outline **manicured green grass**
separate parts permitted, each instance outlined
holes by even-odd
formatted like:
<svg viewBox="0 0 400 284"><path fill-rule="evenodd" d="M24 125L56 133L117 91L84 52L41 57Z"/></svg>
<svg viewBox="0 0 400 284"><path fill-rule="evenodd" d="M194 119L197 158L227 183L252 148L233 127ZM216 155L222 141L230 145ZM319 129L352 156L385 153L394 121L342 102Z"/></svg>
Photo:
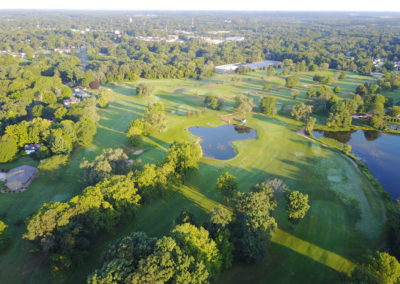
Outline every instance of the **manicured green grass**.
<svg viewBox="0 0 400 284"><path fill-rule="evenodd" d="M64 274L52 275L37 255L29 254L27 243L21 239L25 225L13 225L16 221L24 219L40 207L43 202L66 200L83 189L79 182L79 164L84 157L92 158L105 148L124 148L133 159L133 153L124 134L131 120L141 115L149 103L158 101L164 104L168 113L169 128L166 132L145 138L144 153L139 157L144 162L159 162L164 156L169 144L176 139L198 139L186 129L191 126L215 126L225 124L218 116L231 111L234 95L242 94L252 97L256 103L264 95L275 96L281 104L295 104L306 100L305 91L312 83L312 74L301 75L300 94L294 102L289 90L283 87L279 91L275 89L267 93L261 91L262 86L267 80L275 84L284 84L284 79L275 77L263 80L263 71L240 76L241 82L233 82L229 79L236 75L217 75L204 81L188 80L169 80L145 81L156 87L156 95L144 101L135 96L134 84L124 83L107 86L114 91L115 98L110 107L102 111L97 134L92 148L78 151L73 156L69 165L56 177L40 176L25 193L14 195L0 195L0 213L7 212L8 216L6 220L10 225L14 237L11 248L0 256L0 283L43 283L50 282L83 283L87 275L99 265L99 255L107 243L132 230L144 231L153 236L160 236L168 233L183 207L194 213L199 224L206 220L208 212L224 200L214 187L215 181L226 170L237 176L241 191L246 191L255 184L269 178L280 178L292 189L304 192L310 195L311 208L304 220L294 227L286 219L284 197L280 196L275 214L280 227L272 240L266 261L258 265L248 266L237 264L221 276L222 283L307 283L338 282L341 274L347 274L354 268L354 264L366 250L379 248L382 244L384 213L383 202L368 181L350 162L335 151L297 135L297 131L302 124L284 116L271 118L258 114L248 114L248 125L257 131L257 139L236 141L234 145L239 155L226 162L203 157L198 171L191 174L182 187L173 189L163 197L143 207L134 219L127 220L111 234L102 234L85 262L74 271ZM203 111L203 97L211 93L225 99L225 111L219 112L209 110ZM344 92L354 91L355 87L370 78L349 74L344 82L339 82ZM347 200L356 200L362 217L356 221L357 213ZM197 116L184 116L189 110L202 112ZM25 158L17 163L26 163L29 159Z"/></svg>

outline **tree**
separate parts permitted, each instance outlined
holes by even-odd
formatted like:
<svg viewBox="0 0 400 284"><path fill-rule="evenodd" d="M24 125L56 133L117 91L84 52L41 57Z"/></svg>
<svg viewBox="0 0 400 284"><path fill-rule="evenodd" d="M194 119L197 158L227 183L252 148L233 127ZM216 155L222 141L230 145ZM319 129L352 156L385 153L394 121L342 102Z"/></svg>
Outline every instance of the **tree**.
<svg viewBox="0 0 400 284"><path fill-rule="evenodd" d="M118 283L124 283L130 274L137 268L139 261L146 258L155 251L157 239L148 237L144 232L133 232L126 236L121 238L110 245L108 247L104 252L102 256L102 267L96 270L90 275L88 277L87 283L94 284L105 283L103 284Z"/></svg>
<svg viewBox="0 0 400 284"><path fill-rule="evenodd" d="M288 76L286 79L286 87L288 88L292 88L296 87L299 81L299 77L295 76Z"/></svg>
<svg viewBox="0 0 400 284"><path fill-rule="evenodd" d="M303 219L305 215L310 208L310 207L307 194L304 194L298 191L291 191L287 196L287 211L289 219L293 222L297 222L298 220Z"/></svg>
<svg viewBox="0 0 400 284"><path fill-rule="evenodd" d="M292 106L291 115L297 120L306 120L309 116L311 114L312 110L313 107L310 105L306 105L303 103L296 105L293 108Z"/></svg>
<svg viewBox="0 0 400 284"><path fill-rule="evenodd" d="M260 101L260 107L259 105L260 111L260 112L270 116L275 116L277 112L276 107L276 98L270 97L263 97Z"/></svg>
<svg viewBox="0 0 400 284"><path fill-rule="evenodd" d="M80 166L82 170L82 177L86 185L93 185L105 178L108 178L112 175L125 174L129 171L130 167L130 163L127 156L122 149L105 149L101 154L97 156L93 162L89 162L88 160L84 159Z"/></svg>
<svg viewBox="0 0 400 284"><path fill-rule="evenodd" d="M268 92L271 88L271 85L269 84L264 84L262 89L264 92Z"/></svg>
<svg viewBox="0 0 400 284"><path fill-rule="evenodd" d="M220 205L213 209L210 214L210 218L207 227L208 232L209 230L211 237L215 240L218 249L220 253L220 257L222 261L222 265L224 268L228 268L232 265L233 259L233 253L234 249L232 241L232 234L230 230L231 224L233 220L233 216L232 212L225 207Z"/></svg>
<svg viewBox="0 0 400 284"><path fill-rule="evenodd" d="M233 217L232 212L225 207L221 205L219 205L212 210L210 214L210 223L220 228L224 228L228 226L232 221Z"/></svg>
<svg viewBox="0 0 400 284"><path fill-rule="evenodd" d="M384 129L386 126L386 122L383 118L383 116L378 114L375 114L371 116L369 120L369 124L373 127L379 129Z"/></svg>
<svg viewBox="0 0 400 284"><path fill-rule="evenodd" d="M124 283L140 283L144 284L159 283L197 283L201 284L209 283L209 273L206 268L204 262L196 260L193 256L187 254L182 250L174 239L170 237L164 237L157 241L155 251L146 258L141 260L140 259L137 269L132 273L128 277Z"/></svg>
<svg viewBox="0 0 400 284"><path fill-rule="evenodd" d="M185 223L175 227L171 232L171 236L175 239L177 243L185 253L191 256L196 260L204 263L212 279L216 279L220 271L221 267L221 261L219 252L216 244L214 240L209 237L209 232L202 227L197 227L189 223Z"/></svg>
<svg viewBox="0 0 400 284"><path fill-rule="evenodd" d="M73 142L70 138L63 134L62 129L52 129L50 134L47 140L49 147L49 148L53 154L69 154L72 150L73 146Z"/></svg>
<svg viewBox="0 0 400 284"><path fill-rule="evenodd" d="M202 150L198 142L178 141L174 141L167 152L166 161L172 163L174 166L176 173L183 176L190 170L198 167L198 162L202 156Z"/></svg>
<svg viewBox="0 0 400 284"><path fill-rule="evenodd" d="M256 192L247 192L241 195L237 200L234 210L234 214L236 219L233 231L233 236L235 251L241 261L248 263L253 263L262 260L265 255L267 243L270 238L277 228L277 224L274 218L271 216L272 212L276 207L276 202L272 201L273 194L272 190L267 189Z"/></svg>
<svg viewBox="0 0 400 284"><path fill-rule="evenodd" d="M6 230L8 226L2 221L0 219L0 251L6 247L9 241L8 235L7 234L7 230Z"/></svg>
<svg viewBox="0 0 400 284"><path fill-rule="evenodd" d="M352 100L346 99L347 100L342 100L335 103L333 105L329 114L326 124L329 127L347 127L351 125L352 123L352 116L350 115L356 111L357 107L356 103Z"/></svg>
<svg viewBox="0 0 400 284"><path fill-rule="evenodd" d="M308 119L306 121L305 130L308 135L311 135L314 128L316 122L316 118L314 117L308 117Z"/></svg>
<svg viewBox="0 0 400 284"><path fill-rule="evenodd" d="M238 184L236 180L236 177L227 172L226 172L220 176L217 180L216 182L216 186L217 190L223 194L226 198L230 198L234 197L238 190Z"/></svg>
<svg viewBox="0 0 400 284"><path fill-rule="evenodd" d="M75 125L76 136L78 144L84 147L88 147L92 144L93 138L97 131L96 124L91 120L89 118L83 117L78 121Z"/></svg>
<svg viewBox="0 0 400 284"><path fill-rule="evenodd" d="M144 128L146 133L150 133L154 131L162 132L166 130L167 128L167 123L163 105L159 103L156 103L149 105L144 114L143 118Z"/></svg>
<svg viewBox="0 0 400 284"><path fill-rule="evenodd" d="M312 98L312 97L316 96L316 89L314 87L310 87L307 91L306 94L308 98Z"/></svg>
<svg viewBox="0 0 400 284"><path fill-rule="evenodd" d="M40 104L38 105L34 105L32 109L32 116L35 117L41 117L43 113L44 106Z"/></svg>
<svg viewBox="0 0 400 284"><path fill-rule="evenodd" d="M100 108L106 108L108 106L111 99L111 92L107 90L103 89L102 89L99 94L97 99L97 103Z"/></svg>
<svg viewBox="0 0 400 284"><path fill-rule="evenodd" d="M221 110L223 106L223 102L221 98L220 100L217 96L207 95L204 100L204 104L208 107L215 110Z"/></svg>
<svg viewBox="0 0 400 284"><path fill-rule="evenodd" d="M341 90L340 86L335 86L333 89L334 93L337 94L341 92Z"/></svg>
<svg viewBox="0 0 400 284"><path fill-rule="evenodd" d="M251 99L245 96L240 96L240 95L235 97L235 103L234 107L236 110L237 111L243 114L245 114L252 111L254 105Z"/></svg>
<svg viewBox="0 0 400 284"><path fill-rule="evenodd" d="M146 98L144 97L149 97L153 94L154 90L155 89L151 86L147 84L141 83L136 88L136 93L139 97Z"/></svg>
<svg viewBox="0 0 400 284"><path fill-rule="evenodd" d="M3 135L0 139L0 163L5 163L11 161L15 156L18 151L18 148L16 143L14 139L8 135L6 134L7 135Z"/></svg>
<svg viewBox="0 0 400 284"><path fill-rule="evenodd" d="M361 283L382 284L395 284L399 282L400 278L400 264L396 258L385 252L376 252L368 257L367 260L356 268L352 273L350 281L352 283L356 283L363 284Z"/></svg>

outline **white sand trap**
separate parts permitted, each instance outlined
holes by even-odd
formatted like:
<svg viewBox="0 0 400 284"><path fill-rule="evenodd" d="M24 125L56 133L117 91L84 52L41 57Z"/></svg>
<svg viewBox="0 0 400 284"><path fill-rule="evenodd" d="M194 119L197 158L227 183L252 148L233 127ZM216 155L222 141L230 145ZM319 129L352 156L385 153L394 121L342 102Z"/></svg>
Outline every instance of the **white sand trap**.
<svg viewBox="0 0 400 284"><path fill-rule="evenodd" d="M296 157L300 157L304 156L304 153L302 152L294 152L294 154Z"/></svg>
<svg viewBox="0 0 400 284"><path fill-rule="evenodd" d="M143 150L138 150L132 153L135 155L139 155L143 153L145 151Z"/></svg>

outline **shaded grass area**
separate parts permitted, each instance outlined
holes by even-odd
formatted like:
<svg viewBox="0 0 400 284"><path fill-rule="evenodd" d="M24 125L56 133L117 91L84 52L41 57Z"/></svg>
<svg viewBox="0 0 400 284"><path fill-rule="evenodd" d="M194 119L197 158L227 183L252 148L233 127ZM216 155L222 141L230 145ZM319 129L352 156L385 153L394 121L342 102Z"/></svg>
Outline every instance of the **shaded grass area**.
<svg viewBox="0 0 400 284"><path fill-rule="evenodd" d="M158 162L163 158L170 143L177 139L198 139L186 130L191 126L217 126L225 123L218 117L231 111L235 95L242 94L252 97L256 103L265 95L274 96L283 104L294 104L306 99L305 91L312 82L312 74L301 74L300 94L294 102L289 89L283 88L266 93L261 91L264 83L284 84L282 77L263 78L265 74L261 71L242 76L232 75L218 75L202 81L188 80L162 80L145 82L155 86L155 96L144 100L137 98L134 91L135 84L124 83L107 86L114 91L115 97L109 108L102 110L97 133L92 148L76 151L71 159L71 163L55 177L41 176L35 180L26 192L16 195L0 195L0 213L7 212L8 216L6 220L10 225L14 237L11 247L0 256L0 283L46 283L50 280L56 283L84 283L86 276L98 266L100 253L108 243L124 234L137 230L144 231L153 236L161 236L169 232L181 210L187 207L195 216L200 225L206 220L208 212L223 202L223 198L215 189L214 184L219 175L227 170L238 177L240 191L248 191L251 186L268 178L280 178L292 189L304 192L310 195L311 208L304 220L298 225L294 226L287 221L283 196L278 199L279 206L275 213L280 228L273 238L266 261L258 265L250 266L237 264L221 276L221 283L291 283L296 282L307 283L338 282L341 276L351 271L360 255L368 249L376 249L382 244L384 208L380 197L366 179L351 163L336 152L299 136L295 132L301 127L300 123L285 117L270 118L257 114L248 114L248 125L257 131L257 140L234 141L233 145L239 154L226 162L203 157L198 171L191 174L181 187L173 189L158 200L144 205L135 218L127 220L110 234L101 234L86 260L76 270L63 274L52 275L38 255L28 253L29 245L20 238L25 229L24 224L14 225L18 221L23 220L38 209L43 202L66 200L81 191L79 163L85 158L92 159L105 148L123 148L128 151L130 158L134 158L124 134L131 120L141 115L149 103L161 102L166 106L169 130L145 138L144 153L138 157L144 162ZM206 94L212 94L225 98L224 112L204 111L203 100ZM349 74L341 87L349 91L370 78ZM17 164L36 163L27 157L12 164L3 165L10 168ZM184 116L189 111L199 111L198 116ZM360 213L354 210L354 206L348 200L355 200ZM231 81L232 77L240 77L239 83Z"/></svg>

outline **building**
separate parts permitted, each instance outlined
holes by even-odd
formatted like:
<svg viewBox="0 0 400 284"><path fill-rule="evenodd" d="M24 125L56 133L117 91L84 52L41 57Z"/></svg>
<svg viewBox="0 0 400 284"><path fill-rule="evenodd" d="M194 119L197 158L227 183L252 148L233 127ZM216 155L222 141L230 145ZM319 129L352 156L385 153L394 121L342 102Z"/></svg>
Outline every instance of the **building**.
<svg viewBox="0 0 400 284"><path fill-rule="evenodd" d="M21 192L26 189L37 175L38 171L37 168L31 166L25 165L18 167L11 170L6 174L6 186L10 191L17 192Z"/></svg>
<svg viewBox="0 0 400 284"><path fill-rule="evenodd" d="M39 144L34 143L32 144L26 144L24 147L25 153L29 155L36 152L40 149L41 145Z"/></svg>
<svg viewBox="0 0 400 284"><path fill-rule="evenodd" d="M71 106L69 105L75 104L80 102L80 99L77 97L73 97L63 100L63 103L64 107L68 108Z"/></svg>
<svg viewBox="0 0 400 284"><path fill-rule="evenodd" d="M217 73L225 74L226 73L233 73L238 67L243 66L244 66L251 69L261 69L266 68L270 66L278 67L282 66L282 62L278 61L267 60L265 61L256 62L250 63L239 63L216 66L214 70Z"/></svg>
<svg viewBox="0 0 400 284"><path fill-rule="evenodd" d="M241 65L238 63L236 64L229 64L217 66L215 67L214 71L217 73L225 74L226 73L232 73Z"/></svg>

